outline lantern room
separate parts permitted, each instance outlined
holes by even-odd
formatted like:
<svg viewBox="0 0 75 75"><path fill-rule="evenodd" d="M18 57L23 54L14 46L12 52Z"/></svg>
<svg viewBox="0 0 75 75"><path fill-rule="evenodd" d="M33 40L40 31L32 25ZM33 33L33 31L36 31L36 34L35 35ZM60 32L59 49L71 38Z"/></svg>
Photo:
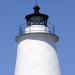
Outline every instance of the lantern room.
<svg viewBox="0 0 75 75"><path fill-rule="evenodd" d="M37 4L33 9L34 9L34 13L30 14L25 16L27 22L27 26L36 25L43 25L47 26L47 23L48 15L43 14L39 12L40 8Z"/></svg>

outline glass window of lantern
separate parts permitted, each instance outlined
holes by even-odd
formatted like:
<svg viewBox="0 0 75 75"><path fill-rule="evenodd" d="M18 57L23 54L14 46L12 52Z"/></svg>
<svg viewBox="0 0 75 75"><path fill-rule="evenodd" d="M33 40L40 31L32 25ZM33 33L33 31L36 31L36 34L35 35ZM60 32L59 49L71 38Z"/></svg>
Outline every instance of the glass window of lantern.
<svg viewBox="0 0 75 75"><path fill-rule="evenodd" d="M27 26L30 26L30 21L27 21Z"/></svg>
<svg viewBox="0 0 75 75"><path fill-rule="evenodd" d="M41 16L33 16L27 20L27 24L28 26L33 25L47 25L47 19L45 17Z"/></svg>
<svg viewBox="0 0 75 75"><path fill-rule="evenodd" d="M45 25L46 25L47 22L45 21L47 21L46 18L45 18L41 16L40 19L40 24Z"/></svg>
<svg viewBox="0 0 75 75"><path fill-rule="evenodd" d="M40 17L38 16L33 16L35 17L31 17L31 24L36 25L38 24L39 26L40 22Z"/></svg>

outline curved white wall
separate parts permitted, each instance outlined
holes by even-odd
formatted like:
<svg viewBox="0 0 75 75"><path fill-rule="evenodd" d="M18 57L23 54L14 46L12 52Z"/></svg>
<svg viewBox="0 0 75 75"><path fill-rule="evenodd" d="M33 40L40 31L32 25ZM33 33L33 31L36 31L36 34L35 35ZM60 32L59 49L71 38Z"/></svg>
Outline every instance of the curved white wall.
<svg viewBox="0 0 75 75"><path fill-rule="evenodd" d="M40 32L45 33L49 33L48 29L49 28L43 25L32 25L25 28L25 33L33 33Z"/></svg>
<svg viewBox="0 0 75 75"><path fill-rule="evenodd" d="M54 47L54 45L55 47L54 42L50 41L50 39L43 39L48 36L44 36L46 37L42 37L40 38L45 40L38 40L33 38L31 39L27 39L20 41L20 43L18 45L17 54L17 58L15 71L15 75L60 75L59 67L57 55ZM37 37L39 36L35 36L39 39L41 39ZM33 37L35 37L34 35Z"/></svg>

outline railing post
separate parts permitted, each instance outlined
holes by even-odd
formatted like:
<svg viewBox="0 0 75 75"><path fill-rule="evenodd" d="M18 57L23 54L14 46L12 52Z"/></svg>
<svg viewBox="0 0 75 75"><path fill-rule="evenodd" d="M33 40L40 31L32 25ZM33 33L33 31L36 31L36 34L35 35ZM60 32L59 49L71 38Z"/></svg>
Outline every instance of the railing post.
<svg viewBox="0 0 75 75"><path fill-rule="evenodd" d="M46 31L46 25L45 27L45 33Z"/></svg>
<svg viewBox="0 0 75 75"><path fill-rule="evenodd" d="M55 34L55 26L53 26L53 34Z"/></svg>
<svg viewBox="0 0 75 75"><path fill-rule="evenodd" d="M20 24L19 30L20 36L22 33L21 26Z"/></svg>
<svg viewBox="0 0 75 75"><path fill-rule="evenodd" d="M31 27L29 25L29 33L31 33Z"/></svg>

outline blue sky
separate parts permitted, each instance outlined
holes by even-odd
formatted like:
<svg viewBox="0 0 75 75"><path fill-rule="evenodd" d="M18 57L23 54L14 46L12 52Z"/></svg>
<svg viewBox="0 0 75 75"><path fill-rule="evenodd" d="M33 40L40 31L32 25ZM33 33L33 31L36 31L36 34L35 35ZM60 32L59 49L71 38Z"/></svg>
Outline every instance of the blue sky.
<svg viewBox="0 0 75 75"><path fill-rule="evenodd" d="M51 23L53 23L56 27L56 33L60 38L59 42L56 45L59 58L60 66L62 75L75 75L75 0L38 0L38 3L41 8L41 12L42 12L49 15L49 17L50 17L48 22ZM18 26L21 24L25 23L25 18L24 20L25 15L29 14L29 13L33 12L33 9L32 9L35 4L35 0L0 0L0 75L14 75L15 65L16 60L16 56L17 52L16 54L17 43L15 41L15 37L17 36L18 32Z"/></svg>

